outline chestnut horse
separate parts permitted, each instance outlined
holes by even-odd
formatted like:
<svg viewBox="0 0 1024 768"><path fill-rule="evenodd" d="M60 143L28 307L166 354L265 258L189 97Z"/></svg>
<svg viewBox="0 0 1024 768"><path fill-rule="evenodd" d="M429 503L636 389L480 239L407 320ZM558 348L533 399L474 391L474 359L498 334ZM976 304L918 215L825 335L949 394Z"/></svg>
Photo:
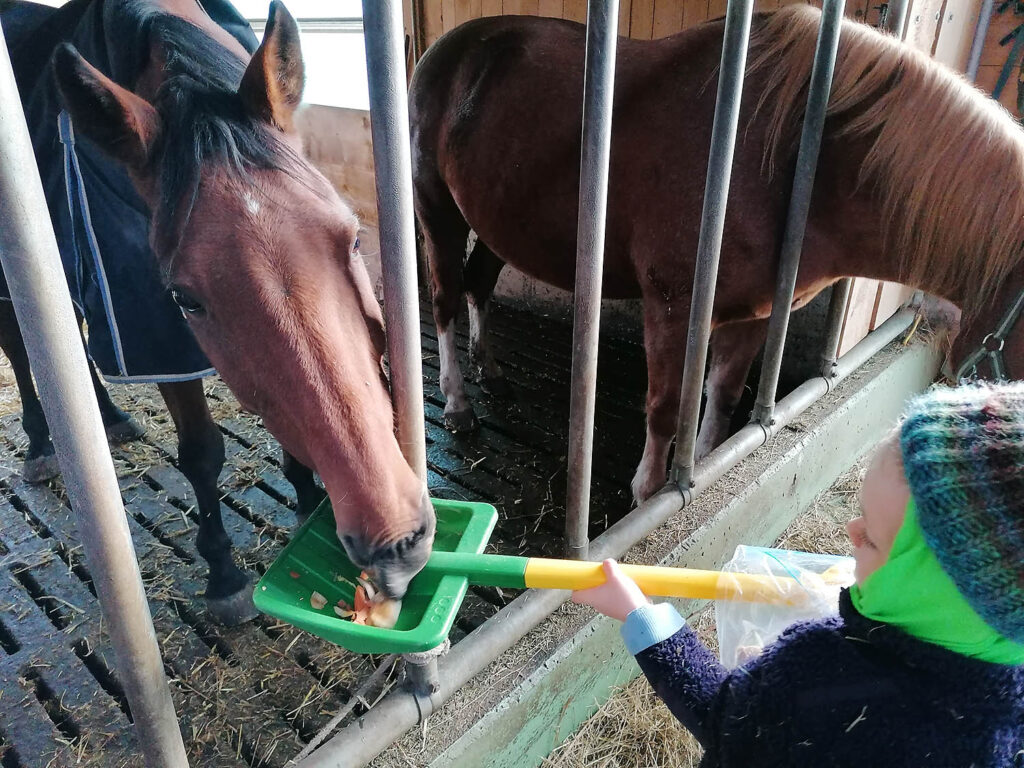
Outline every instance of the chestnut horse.
<svg viewBox="0 0 1024 768"><path fill-rule="evenodd" d="M393 409L382 363L386 343L382 317L357 247L358 221L327 181L304 159L292 116L301 101L304 73L297 25L281 3L272 4L264 40L253 53L209 17L204 7L193 0L76 0L56 13L48 28L64 31L48 40L32 40L31 54L52 59L52 73L75 130L123 167L149 212L151 250L167 287L199 344L244 408L256 412L290 457L285 468L306 507L317 498L310 468L318 473L332 501L339 537L353 562L367 570L388 597L400 598L430 552L435 522L425 486L403 457L395 435ZM216 619L235 624L253 615L247 576L233 563L230 541L221 522L217 479L224 462L223 440L207 409L200 381L160 384L179 434L179 466L195 489L200 519L197 547L210 566L207 602ZM117 52L140 59L133 72L117 82L87 61L69 42L84 19L91 19ZM17 369L27 365L19 334L7 333L4 348Z"/></svg>
<svg viewBox="0 0 1024 768"><path fill-rule="evenodd" d="M953 359L977 348L1024 287L1021 251L1024 235L1024 135L1007 113L949 69L865 25L844 22L794 304L798 308L839 277L858 276L903 282L943 297L965 310ZM468 295L472 366L483 380L502 375L485 345L487 302L504 263L547 283L572 291L574 280L585 37L584 26L561 20L508 16L471 21L440 38L421 59L410 87L415 203L430 271L446 417L455 429L474 423L456 358L453 325L463 293ZM646 445L631 487L638 502L662 487L676 423L724 21L717 20L657 41L618 41L603 287L605 298L642 298L648 373ZM763 342L775 286L779 250L820 16L812 6L796 5L754 18L714 310L706 407L697 450L703 456L724 439L752 361ZM1018 333L1003 349L1010 376L1024 377L1024 334ZM468 259L464 258L470 228L479 238Z"/></svg>

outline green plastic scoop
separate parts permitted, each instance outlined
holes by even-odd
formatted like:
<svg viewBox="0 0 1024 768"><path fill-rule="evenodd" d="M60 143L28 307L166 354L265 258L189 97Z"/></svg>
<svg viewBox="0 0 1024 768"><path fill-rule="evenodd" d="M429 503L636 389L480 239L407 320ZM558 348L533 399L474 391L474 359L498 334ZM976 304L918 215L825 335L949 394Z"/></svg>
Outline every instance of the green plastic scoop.
<svg viewBox="0 0 1024 768"><path fill-rule="evenodd" d="M601 563L482 554L497 518L495 507L484 503L432 500L438 519L433 551L424 569L412 580L394 628L383 628L356 624L335 614L334 607L340 600L352 606L359 570L348 559L336 536L334 516L326 500L297 533L256 585L253 601L259 610L352 651L363 653L408 653L428 650L441 644L449 632L470 583L505 588L582 589L604 583ZM801 605L813 595L796 579L668 567L621 565L648 596L721 599ZM310 602L314 591L326 598L326 604L318 610Z"/></svg>

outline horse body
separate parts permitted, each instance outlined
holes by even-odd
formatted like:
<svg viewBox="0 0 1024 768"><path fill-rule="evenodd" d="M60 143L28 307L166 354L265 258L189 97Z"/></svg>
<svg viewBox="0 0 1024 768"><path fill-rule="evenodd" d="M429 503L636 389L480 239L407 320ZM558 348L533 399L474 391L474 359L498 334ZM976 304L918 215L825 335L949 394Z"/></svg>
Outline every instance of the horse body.
<svg viewBox="0 0 1024 768"><path fill-rule="evenodd" d="M284 473L296 486L301 511L308 512L321 497L310 470L318 472L332 499L339 537L354 562L368 570L388 597L400 597L429 554L434 529L433 512L423 484L403 457L395 437L390 396L380 363L385 350L383 321L357 248L358 221L325 179L305 160L291 119L302 98L303 68L297 27L282 5L273 3L264 42L257 49L245 22L237 36L221 25L221 16L241 19L226 2L108 0L100 3L75 0L44 23L21 49L40 61L52 59L52 78L76 132L90 140L87 148L116 160L149 215L148 235L159 276L201 347L243 406L259 414L285 450ZM199 381L159 384L179 435L179 466L196 490L200 523L197 546L211 567L206 598L215 618L233 624L252 615L247 577L235 566L221 520L217 478L224 461L223 440L209 413ZM87 17L92 36L99 30L116 65L104 73L69 45ZM17 371L23 351L19 335L4 333L4 347ZM35 395L22 389L27 417Z"/></svg>
<svg viewBox="0 0 1024 768"><path fill-rule="evenodd" d="M440 38L418 64L410 95L416 205L430 268L447 416L456 428L471 425L471 413L455 358L452 326L463 292L468 293L472 359L483 379L501 375L487 351L484 330L487 300L505 262L541 280L571 291L574 283L585 28L572 22L524 17L501 17L470 22ZM979 311L976 320L984 325L980 294L994 291L1020 257L1021 221L1008 215L1022 209L992 199L1022 183L1020 130L942 66L861 25L845 24L794 302L798 307L841 276L854 275L911 283ZM660 489L675 428L724 23L718 20L658 41L618 40L604 279L605 297L642 297L648 370L647 443L633 486L638 501ZM755 18L715 297L707 405L697 446L701 455L723 440L752 360L763 342L775 287L778 258L819 14L811 8L794 7ZM924 106L934 91L954 123L967 114L976 128L997 137L985 170L1010 159L1014 179L987 191L983 168L948 168L986 149L961 131L940 131ZM974 196L1012 232L1002 239L985 234L977 215L944 222L935 207L957 195ZM463 267L466 235L471 227L479 240ZM976 269L987 254L1001 248L990 268ZM900 159L882 145L886 141L911 156ZM963 225L978 242L964 242ZM920 136L915 147L904 134ZM932 162L945 170L927 171Z"/></svg>

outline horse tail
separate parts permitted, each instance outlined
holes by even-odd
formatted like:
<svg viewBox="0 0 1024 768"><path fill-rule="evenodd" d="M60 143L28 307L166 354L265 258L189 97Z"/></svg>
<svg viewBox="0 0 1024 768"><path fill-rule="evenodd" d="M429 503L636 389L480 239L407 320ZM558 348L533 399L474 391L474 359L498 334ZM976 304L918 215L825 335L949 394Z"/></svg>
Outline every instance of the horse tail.
<svg viewBox="0 0 1024 768"><path fill-rule="evenodd" d="M1024 255L1024 133L1005 109L967 82L964 77L920 52L861 23L843 22L826 124L826 140L850 140L851 149L867 146L859 172L858 186L872 190L880 205L885 246L901 253L903 280L944 295L968 295L971 307L981 307ZM771 173L775 158L800 131L821 13L811 6L792 5L767 16L752 35L748 76L756 73L765 83L756 110L769 110L765 161Z"/></svg>

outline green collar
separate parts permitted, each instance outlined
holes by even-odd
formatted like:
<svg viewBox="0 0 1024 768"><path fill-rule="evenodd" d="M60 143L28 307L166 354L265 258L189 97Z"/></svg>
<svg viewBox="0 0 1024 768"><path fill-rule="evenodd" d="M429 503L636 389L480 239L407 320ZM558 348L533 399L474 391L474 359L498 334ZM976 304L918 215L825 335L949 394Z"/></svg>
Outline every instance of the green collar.
<svg viewBox="0 0 1024 768"><path fill-rule="evenodd" d="M915 504L912 497L907 506L904 520L885 564L866 578L862 586L855 585L849 589L853 605L860 614L871 619L898 627L918 639L938 645L968 657L1005 665L1024 665L1024 646L1005 638L983 621L957 589L925 541L918 521Z"/></svg>

